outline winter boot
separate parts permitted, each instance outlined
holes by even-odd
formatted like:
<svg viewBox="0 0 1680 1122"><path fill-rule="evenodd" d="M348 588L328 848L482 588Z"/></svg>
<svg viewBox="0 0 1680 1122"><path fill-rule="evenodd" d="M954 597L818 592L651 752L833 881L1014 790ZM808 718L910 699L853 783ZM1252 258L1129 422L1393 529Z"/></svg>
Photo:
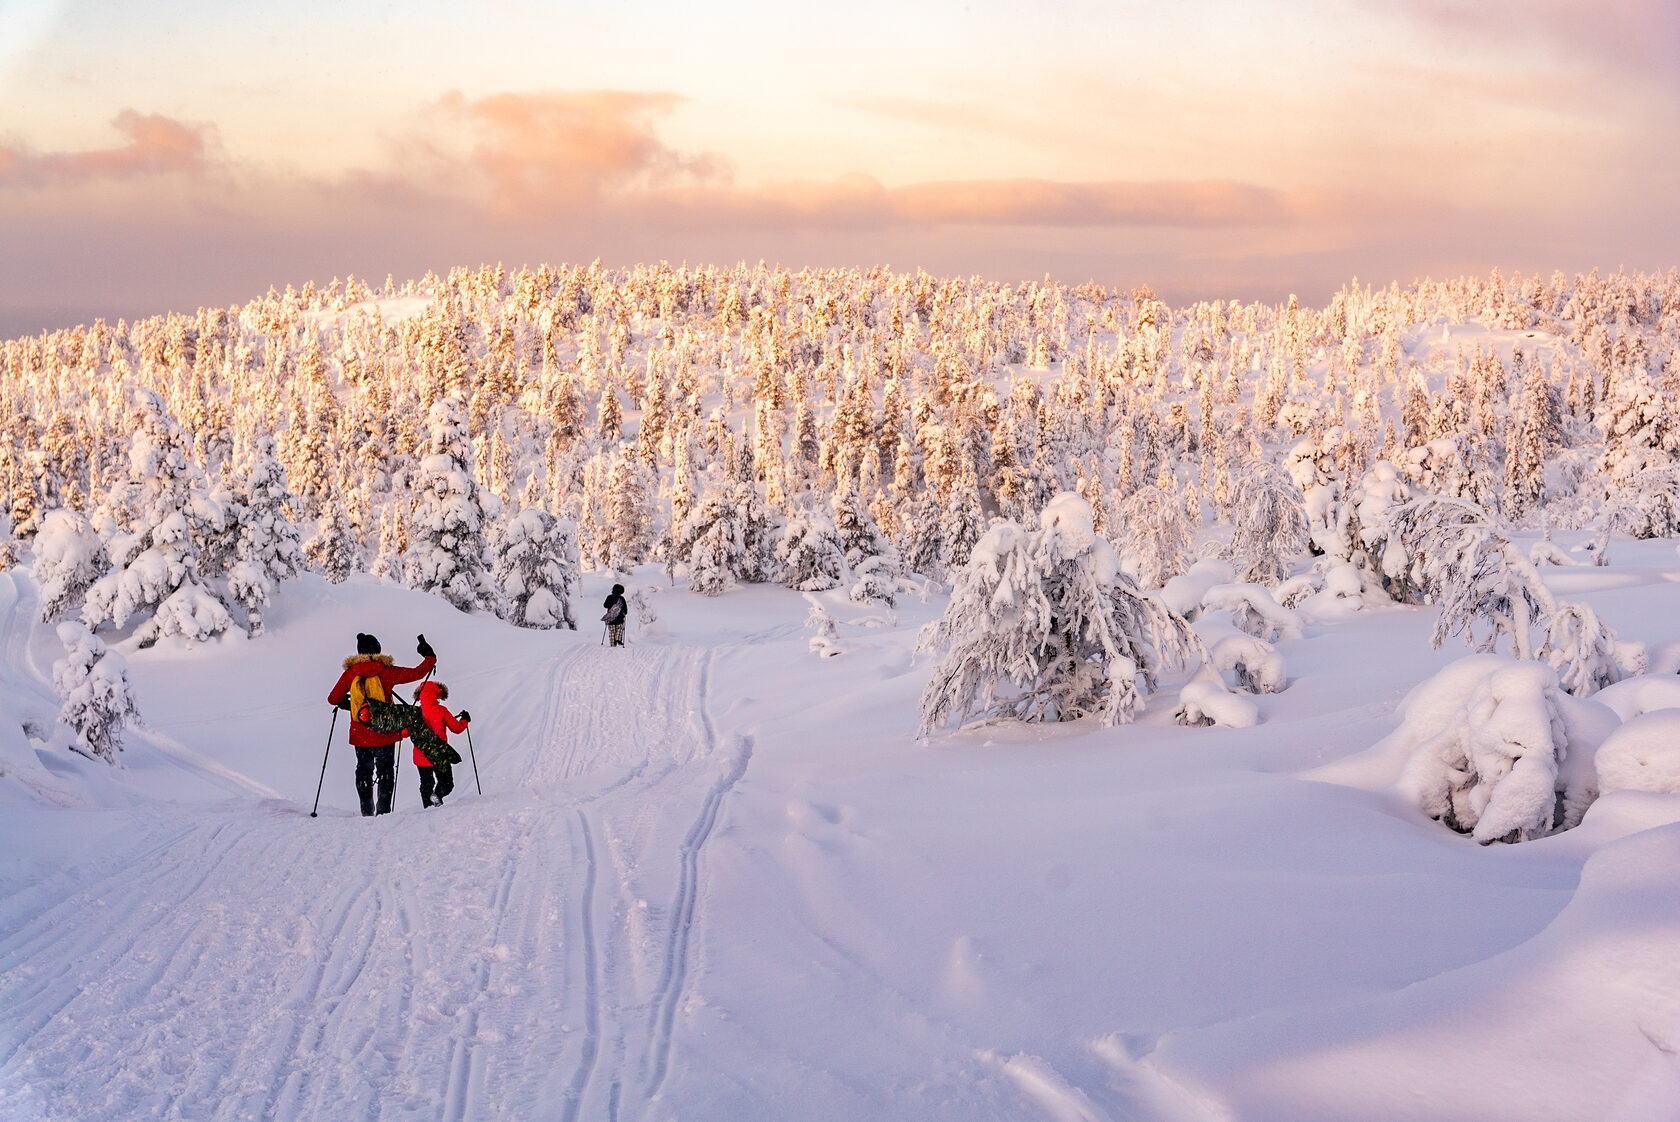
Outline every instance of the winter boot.
<svg viewBox="0 0 1680 1122"><path fill-rule="evenodd" d="M356 788L360 804L360 808L362 816L373 816L375 812L374 799L374 785L371 777L366 780L357 780Z"/></svg>

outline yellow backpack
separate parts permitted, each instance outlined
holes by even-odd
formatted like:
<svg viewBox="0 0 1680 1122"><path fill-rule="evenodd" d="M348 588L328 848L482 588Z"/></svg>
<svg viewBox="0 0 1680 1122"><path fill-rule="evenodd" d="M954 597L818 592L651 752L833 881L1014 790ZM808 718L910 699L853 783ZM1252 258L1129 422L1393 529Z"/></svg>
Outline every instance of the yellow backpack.
<svg viewBox="0 0 1680 1122"><path fill-rule="evenodd" d="M354 677L350 685L349 694L352 714L357 721L365 726L370 724L372 716L367 707L367 701L387 702L388 698L382 680L376 675Z"/></svg>

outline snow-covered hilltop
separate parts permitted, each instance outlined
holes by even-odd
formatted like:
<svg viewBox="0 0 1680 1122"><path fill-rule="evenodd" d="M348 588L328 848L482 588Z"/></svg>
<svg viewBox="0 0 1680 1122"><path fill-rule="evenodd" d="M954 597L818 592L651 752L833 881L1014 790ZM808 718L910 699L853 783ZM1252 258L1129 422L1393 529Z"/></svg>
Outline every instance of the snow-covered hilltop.
<svg viewBox="0 0 1680 1122"><path fill-rule="evenodd" d="M1680 1107L1680 912L1680 557L1680 276L1488 277L1339 292L1325 309L1211 302L1173 310L1149 293L870 272L588 266L274 292L248 306L64 331L0 344L0 994L0 1118L168 1117L1021 1119L1672 1118ZM422 631L473 731L447 808L421 811L403 749L395 815L356 816L344 728L324 699L361 632L406 664ZM630 647L602 647L596 603L618 582L630 600Z"/></svg>

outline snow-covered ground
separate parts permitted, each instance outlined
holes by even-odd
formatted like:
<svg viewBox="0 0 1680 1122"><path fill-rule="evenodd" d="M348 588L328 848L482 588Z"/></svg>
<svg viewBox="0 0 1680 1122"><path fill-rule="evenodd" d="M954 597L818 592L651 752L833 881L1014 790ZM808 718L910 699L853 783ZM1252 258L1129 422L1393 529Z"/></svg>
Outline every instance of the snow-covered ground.
<svg viewBox="0 0 1680 1122"><path fill-rule="evenodd" d="M1356 612L1279 642L1290 686L1258 698L1254 728L1180 728L1172 720L1180 674L1127 727L994 725L912 740L933 655L915 653L918 627L938 617L944 598L902 600L891 622L825 593L845 654L824 660L809 652L805 597L770 585L705 599L678 587L656 595L659 619L622 649L601 647L599 631L527 632L361 574L336 587L310 575L283 587L260 639L126 652L143 719L115 768L30 743L19 729L51 723L57 635L36 622L32 580L15 571L0 580L0 1118L16 1120L146 1118L1220 1120L1674 1119L1680 1102L1680 797L1621 791L1598 800L1579 828L1526 844L1481 846L1428 820L1393 793L1394 770L1367 752L1393 731L1407 691L1468 652L1429 649L1430 610ZM362 630L409 663L416 632L434 644L453 706L473 711L471 759L444 809L421 810L413 766L402 759L395 815L359 817L341 720L326 767L318 819L309 818L333 715L324 698ZM1680 563L1670 542L1616 542L1612 566L1546 572L1628 638L1656 644L1680 637ZM605 592L598 573L585 578L582 619Z"/></svg>

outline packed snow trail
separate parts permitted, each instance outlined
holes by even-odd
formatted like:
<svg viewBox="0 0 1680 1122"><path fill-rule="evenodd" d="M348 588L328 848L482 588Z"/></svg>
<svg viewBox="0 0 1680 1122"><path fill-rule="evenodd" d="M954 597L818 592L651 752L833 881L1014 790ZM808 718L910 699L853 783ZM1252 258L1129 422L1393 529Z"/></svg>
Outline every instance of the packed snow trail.
<svg viewBox="0 0 1680 1122"><path fill-rule="evenodd" d="M480 755L486 797L474 796L470 760L457 768L457 794L439 811L414 808L412 768L401 771L397 814L371 819L274 800L187 807L156 818L97 873L66 874L0 905L0 1113L8 1119L331 1117L335 1118L644 1117L669 1068L690 976L703 848L751 753L746 740L716 735L705 707L709 656L693 649L647 645L612 651L578 645L513 677L529 703L503 712L494 751Z"/></svg>

